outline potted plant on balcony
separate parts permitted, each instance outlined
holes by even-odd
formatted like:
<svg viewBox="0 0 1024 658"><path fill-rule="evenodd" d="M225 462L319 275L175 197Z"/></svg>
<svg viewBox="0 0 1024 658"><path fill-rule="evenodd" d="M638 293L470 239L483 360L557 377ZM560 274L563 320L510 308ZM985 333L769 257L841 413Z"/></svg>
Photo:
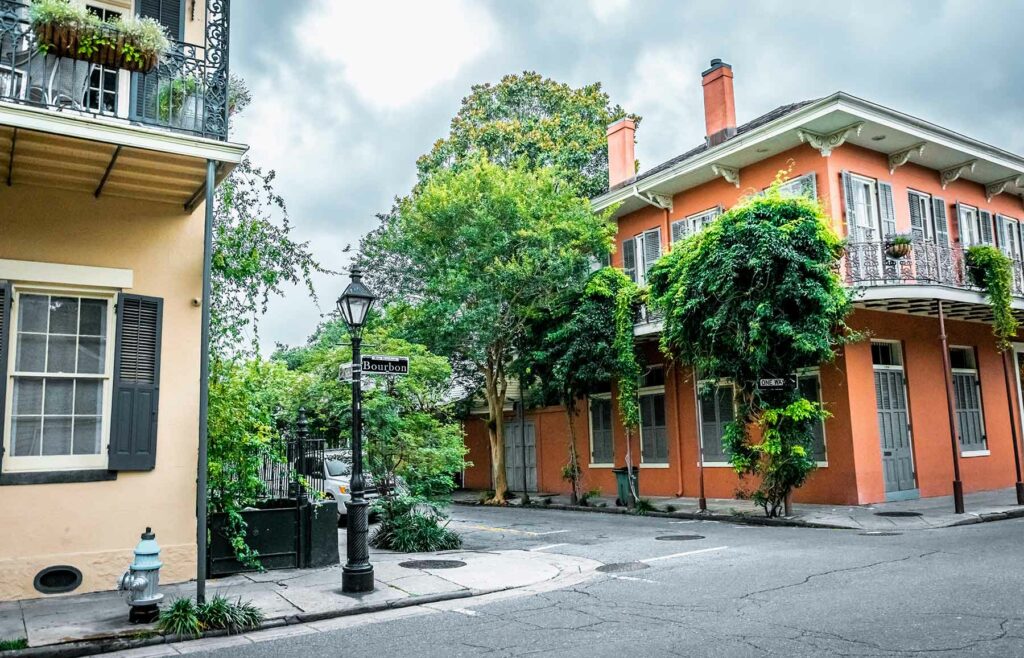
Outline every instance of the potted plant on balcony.
<svg viewBox="0 0 1024 658"><path fill-rule="evenodd" d="M104 21L88 11L84 5L71 4L66 0L34 0L30 10L30 19L40 52L134 72L147 73L156 67L160 59L171 47L166 31L155 19L124 16L108 21Z"/></svg>
<svg viewBox="0 0 1024 658"><path fill-rule="evenodd" d="M896 259L904 258L910 253L912 246L912 240L910 234L893 234L888 237L885 244L886 254L890 257Z"/></svg>
<svg viewBox="0 0 1024 658"><path fill-rule="evenodd" d="M990 245L974 245L966 249L964 259L970 283L983 290L992 307L993 317L993 332L997 339L997 345L1000 350L1009 349L1011 340L1016 337L1019 324L1012 308L1013 284L1013 262L997 248Z"/></svg>
<svg viewBox="0 0 1024 658"><path fill-rule="evenodd" d="M202 80L194 75L184 75L161 85L157 97L157 108L159 121L174 127L192 131L201 132L203 124L203 113L204 105L202 96L203 84Z"/></svg>

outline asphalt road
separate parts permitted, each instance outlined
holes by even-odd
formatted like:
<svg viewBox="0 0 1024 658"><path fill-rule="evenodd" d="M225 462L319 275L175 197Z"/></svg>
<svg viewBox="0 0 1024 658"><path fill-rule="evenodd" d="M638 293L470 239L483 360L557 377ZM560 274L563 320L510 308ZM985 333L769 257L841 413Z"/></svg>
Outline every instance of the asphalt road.
<svg viewBox="0 0 1024 658"><path fill-rule="evenodd" d="M413 610L354 618L340 630L206 652L220 657L363 656L504 656L543 655L592 658L608 656L1024 656L1024 519L956 528L908 532L894 536L866 535L851 531L764 527L557 511L454 507L452 526L464 535L467 549L515 548L571 554L609 563L632 563L635 570L600 574L576 587L493 602L464 600L459 608L442 611ZM697 539L667 540L678 535L699 535Z"/></svg>

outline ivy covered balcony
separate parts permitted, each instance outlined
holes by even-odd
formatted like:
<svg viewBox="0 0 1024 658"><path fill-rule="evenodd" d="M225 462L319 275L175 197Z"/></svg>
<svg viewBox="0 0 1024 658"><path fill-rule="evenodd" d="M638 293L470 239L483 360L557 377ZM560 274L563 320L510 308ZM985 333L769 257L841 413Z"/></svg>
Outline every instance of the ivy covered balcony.
<svg viewBox="0 0 1024 658"><path fill-rule="evenodd" d="M145 65L120 56L124 49L115 32L107 30L112 46L101 43L98 50L86 40L77 38L73 31L61 30L60 40L67 47L56 47L48 41L53 35L31 20L30 0L0 0L0 103L10 103L74 115L115 120L130 124L218 140L227 140L229 94L228 57L228 0L207 0L203 36L191 43L171 38L169 47L164 54ZM110 20L117 12L102 10L101 21Z"/></svg>

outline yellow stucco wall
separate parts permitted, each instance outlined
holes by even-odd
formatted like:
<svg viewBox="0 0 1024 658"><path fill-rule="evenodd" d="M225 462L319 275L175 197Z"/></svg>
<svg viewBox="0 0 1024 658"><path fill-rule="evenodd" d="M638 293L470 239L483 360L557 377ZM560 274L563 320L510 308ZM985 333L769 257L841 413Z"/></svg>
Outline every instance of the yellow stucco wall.
<svg viewBox="0 0 1024 658"><path fill-rule="evenodd" d="M190 217L178 206L111 198L96 199L91 195L16 184L12 187L0 187L0 259L20 260L129 269L134 271L133 293L164 298L162 358L156 468L151 472L119 473L115 481L69 484L0 486L0 600L41 596L32 587L34 575L43 567L59 564L73 565L83 572L83 584L75 593L111 589L132 558L132 550L145 526L152 526L163 549L162 583L177 582L195 577L195 508L197 451L200 309L192 303L201 296L203 206Z"/></svg>

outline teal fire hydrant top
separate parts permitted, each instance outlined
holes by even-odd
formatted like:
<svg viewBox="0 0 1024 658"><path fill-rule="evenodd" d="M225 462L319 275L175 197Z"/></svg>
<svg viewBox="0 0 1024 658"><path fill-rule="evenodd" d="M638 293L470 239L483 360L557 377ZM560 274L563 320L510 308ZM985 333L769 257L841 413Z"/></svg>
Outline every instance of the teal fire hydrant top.
<svg viewBox="0 0 1024 658"><path fill-rule="evenodd" d="M162 568L162 563L159 558L160 552L160 547L155 539L155 535L150 527L146 527L146 532L141 535L141 539L134 551L135 558L130 568L135 571L143 571L156 570Z"/></svg>

